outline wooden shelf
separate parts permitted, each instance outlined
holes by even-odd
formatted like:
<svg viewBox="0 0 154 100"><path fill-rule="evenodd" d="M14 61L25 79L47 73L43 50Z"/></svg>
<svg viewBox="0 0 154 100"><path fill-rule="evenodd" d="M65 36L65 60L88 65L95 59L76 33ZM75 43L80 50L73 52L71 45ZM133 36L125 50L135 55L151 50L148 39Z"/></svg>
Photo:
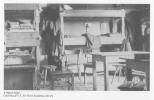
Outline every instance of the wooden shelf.
<svg viewBox="0 0 154 100"><path fill-rule="evenodd" d="M4 69L14 69L23 68L21 69L28 68L35 68L35 65L4 65Z"/></svg>
<svg viewBox="0 0 154 100"><path fill-rule="evenodd" d="M33 56L30 54L6 54L3 56Z"/></svg>

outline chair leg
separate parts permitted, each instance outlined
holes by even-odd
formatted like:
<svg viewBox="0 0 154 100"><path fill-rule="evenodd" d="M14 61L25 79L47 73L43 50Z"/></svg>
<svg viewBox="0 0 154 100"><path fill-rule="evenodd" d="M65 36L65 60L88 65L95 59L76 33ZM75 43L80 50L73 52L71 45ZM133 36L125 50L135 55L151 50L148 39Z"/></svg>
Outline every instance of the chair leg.
<svg viewBox="0 0 154 100"><path fill-rule="evenodd" d="M80 66L76 65L78 66L78 77L80 81L81 79L81 75Z"/></svg>
<svg viewBox="0 0 154 100"><path fill-rule="evenodd" d="M121 67L118 67L119 76L118 77L118 83L120 78L122 72L120 71L122 70Z"/></svg>
<svg viewBox="0 0 154 100"><path fill-rule="evenodd" d="M118 67L116 67L116 69L112 79L111 84L112 84L114 79L116 76L118 72Z"/></svg>
<svg viewBox="0 0 154 100"><path fill-rule="evenodd" d="M68 83L68 90L71 90L71 88L70 88L72 84L71 85L70 78L71 77L67 77L67 81L65 78L65 82Z"/></svg>
<svg viewBox="0 0 154 100"><path fill-rule="evenodd" d="M51 90L54 90L54 79L51 79Z"/></svg>
<svg viewBox="0 0 154 100"><path fill-rule="evenodd" d="M44 81L43 87L45 87L47 78L47 71L49 70L45 69Z"/></svg>
<svg viewBox="0 0 154 100"><path fill-rule="evenodd" d="M127 81L127 75L125 70L124 72L124 83L128 82Z"/></svg>
<svg viewBox="0 0 154 100"><path fill-rule="evenodd" d="M81 80L81 75L79 63L79 54L77 54L77 63L78 75L79 80Z"/></svg>
<svg viewBox="0 0 154 100"><path fill-rule="evenodd" d="M68 90L74 90L74 74L73 74L69 77L68 78L68 82L67 80L68 86Z"/></svg>
<svg viewBox="0 0 154 100"><path fill-rule="evenodd" d="M86 84L86 67L84 65L84 84Z"/></svg>

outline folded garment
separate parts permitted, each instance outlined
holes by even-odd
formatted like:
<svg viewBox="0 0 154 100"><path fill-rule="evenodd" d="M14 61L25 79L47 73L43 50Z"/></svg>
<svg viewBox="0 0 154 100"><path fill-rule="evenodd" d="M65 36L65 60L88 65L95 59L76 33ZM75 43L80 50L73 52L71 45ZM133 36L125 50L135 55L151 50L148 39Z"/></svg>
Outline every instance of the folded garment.
<svg viewBox="0 0 154 100"><path fill-rule="evenodd" d="M31 24L20 24L20 28L27 28L32 29L33 27L33 25Z"/></svg>
<svg viewBox="0 0 154 100"><path fill-rule="evenodd" d="M19 28L20 26L19 27L19 22L9 22L10 27L8 28Z"/></svg>

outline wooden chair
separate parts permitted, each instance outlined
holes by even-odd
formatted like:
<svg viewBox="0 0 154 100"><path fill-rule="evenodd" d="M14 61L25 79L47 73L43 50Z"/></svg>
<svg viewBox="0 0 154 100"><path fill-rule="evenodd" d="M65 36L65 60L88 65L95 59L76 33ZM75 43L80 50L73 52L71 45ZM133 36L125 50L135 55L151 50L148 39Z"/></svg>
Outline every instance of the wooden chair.
<svg viewBox="0 0 154 100"><path fill-rule="evenodd" d="M95 66L92 64L92 55L90 54L86 54L85 57L87 58L87 62L88 63L84 64L84 84L86 84L86 80L87 74L86 70L87 68L91 69ZM97 74L103 74L101 73L105 74L104 73L103 71L99 71L99 73L97 70Z"/></svg>
<svg viewBox="0 0 154 100"><path fill-rule="evenodd" d="M127 66L130 66L128 65L126 65L127 70L126 68L125 76L126 76L124 83L118 87L120 90L125 91L123 90L128 91L143 91L147 90L146 83L147 82L143 80L146 79L146 73L145 72L136 70L128 67L128 69Z"/></svg>
<svg viewBox="0 0 154 100"><path fill-rule="evenodd" d="M87 54L85 56L87 60L87 62L88 63L84 64L84 84L86 84L86 75L87 77L86 69L88 68L92 69L93 68L92 61L92 56Z"/></svg>
<svg viewBox="0 0 154 100"><path fill-rule="evenodd" d="M145 83L143 79L147 78L146 77L146 74L144 72L140 71L138 71L133 69L132 68L131 73L132 80L126 81L121 85L117 87L122 91L143 91L147 90L146 83L146 81Z"/></svg>
<svg viewBox="0 0 154 100"><path fill-rule="evenodd" d="M81 79L81 72L79 64L80 52L82 51L78 50L65 50L65 56L66 58L65 65L68 70L70 67L75 65L76 67L77 65L77 70L79 79ZM75 55L77 59L75 63L70 63L70 61L72 61L74 57L73 58L70 56Z"/></svg>

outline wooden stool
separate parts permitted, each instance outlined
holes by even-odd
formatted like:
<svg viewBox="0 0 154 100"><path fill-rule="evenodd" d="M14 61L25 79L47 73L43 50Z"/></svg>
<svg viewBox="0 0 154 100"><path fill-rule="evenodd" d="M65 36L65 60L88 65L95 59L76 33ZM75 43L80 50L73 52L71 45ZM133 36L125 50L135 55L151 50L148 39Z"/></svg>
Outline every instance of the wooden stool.
<svg viewBox="0 0 154 100"><path fill-rule="evenodd" d="M67 79L71 78L71 82L68 83L71 85L71 90L74 90L74 73L69 70L64 70L66 71L51 71L50 74L51 80L51 84L52 88L50 89L54 90L54 81L55 81L60 78L67 78ZM70 87L68 87L68 90L70 90Z"/></svg>
<svg viewBox="0 0 154 100"><path fill-rule="evenodd" d="M114 62L113 67L114 65L116 69L112 79L111 84L113 83L113 79L114 80L116 75L118 74L118 83L119 81L120 76L122 73L122 69L124 68L125 64L116 63L116 65Z"/></svg>
<svg viewBox="0 0 154 100"><path fill-rule="evenodd" d="M56 67L57 66L51 65L43 65L42 67L43 69L43 73L42 71L44 81L43 86L44 87L46 83L48 71L55 71Z"/></svg>

